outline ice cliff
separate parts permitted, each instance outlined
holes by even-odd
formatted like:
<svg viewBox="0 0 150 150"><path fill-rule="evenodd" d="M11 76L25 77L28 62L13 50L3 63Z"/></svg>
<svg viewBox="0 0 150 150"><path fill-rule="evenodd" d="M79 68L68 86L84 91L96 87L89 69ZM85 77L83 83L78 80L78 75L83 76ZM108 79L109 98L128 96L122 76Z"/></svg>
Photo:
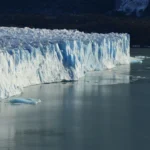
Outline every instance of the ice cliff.
<svg viewBox="0 0 150 150"><path fill-rule="evenodd" d="M51 30L41 29L19 28L12 28L0 27L0 98L5 98L22 93L23 87L43 83L47 83L64 80L77 80L81 77L85 75L85 73L90 71L101 70L114 67L120 64L130 64L130 46L130 38L128 34L117 34L113 33L107 34L100 34L94 33L88 34L74 30Z"/></svg>

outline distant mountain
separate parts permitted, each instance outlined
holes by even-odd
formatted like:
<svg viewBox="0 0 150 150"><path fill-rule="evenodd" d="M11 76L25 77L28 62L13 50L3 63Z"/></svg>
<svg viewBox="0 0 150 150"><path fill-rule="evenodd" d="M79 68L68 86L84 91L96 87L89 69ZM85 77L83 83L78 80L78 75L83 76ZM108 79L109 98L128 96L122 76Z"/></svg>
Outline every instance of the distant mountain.
<svg viewBox="0 0 150 150"><path fill-rule="evenodd" d="M134 14L138 17L144 15L147 8L148 8L149 4L149 0L116 0L116 11L125 13L126 15L130 15Z"/></svg>
<svg viewBox="0 0 150 150"><path fill-rule="evenodd" d="M111 32L128 33L131 35L131 45L150 45L150 40L149 42L150 36L150 7L149 0L73 0L75 1L67 0L30 0L23 1L15 0L11 1L5 0L0 6L0 26L27 27L36 28L59 29L77 29L81 31L88 32L107 33ZM145 16L139 18L135 16Z"/></svg>
<svg viewBox="0 0 150 150"><path fill-rule="evenodd" d="M16 0L11 1L5 0L0 6L0 12L21 12L26 13L30 12L37 13L61 13L84 13L104 13L110 10L114 9L116 0L76 0L75 1L69 0L29 0L24 1Z"/></svg>
<svg viewBox="0 0 150 150"><path fill-rule="evenodd" d="M118 14L122 14L126 16L131 16L129 15L136 16L146 16L144 15L150 16L150 6L149 2L150 0L77 0L73 1L69 0L29 0L24 1L16 0L10 1L6 0L1 3L0 8L0 14L5 13L9 14L13 13L28 14L52 14L50 15L61 14L69 13L72 14L83 14L87 13L96 14L96 13L107 14L115 16L117 16Z"/></svg>

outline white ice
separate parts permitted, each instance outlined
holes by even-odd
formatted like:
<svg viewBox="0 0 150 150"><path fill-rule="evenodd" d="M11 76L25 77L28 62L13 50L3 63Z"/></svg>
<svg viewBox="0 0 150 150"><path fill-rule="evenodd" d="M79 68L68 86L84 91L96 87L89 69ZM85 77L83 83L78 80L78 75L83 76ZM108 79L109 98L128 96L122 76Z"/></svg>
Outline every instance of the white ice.
<svg viewBox="0 0 150 150"><path fill-rule="evenodd" d="M145 59L138 57L130 57L130 63L143 63L143 60Z"/></svg>
<svg viewBox="0 0 150 150"><path fill-rule="evenodd" d="M19 28L14 28L0 27L0 98L6 98L15 95L20 94L23 90L23 88L32 85L43 83L47 83L60 81L65 80L77 80L85 75L85 73L92 71L98 71L115 67L117 65L126 64L130 64L130 36L127 34L117 34L113 33L107 34L101 34L93 33L89 34L75 30L51 30L41 29Z"/></svg>

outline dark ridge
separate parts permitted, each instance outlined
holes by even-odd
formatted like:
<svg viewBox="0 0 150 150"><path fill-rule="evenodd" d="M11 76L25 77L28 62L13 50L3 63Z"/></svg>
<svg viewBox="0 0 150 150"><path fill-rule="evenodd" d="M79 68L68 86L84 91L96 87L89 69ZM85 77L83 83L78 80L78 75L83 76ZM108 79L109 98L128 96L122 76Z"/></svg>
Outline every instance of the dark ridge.
<svg viewBox="0 0 150 150"><path fill-rule="evenodd" d="M0 12L5 12L5 13L9 12L16 13L16 12L21 13L26 13L30 12L35 13L59 13L57 14L69 12L70 13L99 13L106 12L109 10L110 10L114 9L115 5L115 0L104 0L106 1L98 0L77 0L73 1L69 0L32 0L28 1L30 0L23 1L17 0L10 1L6 0L2 2L0 6Z"/></svg>

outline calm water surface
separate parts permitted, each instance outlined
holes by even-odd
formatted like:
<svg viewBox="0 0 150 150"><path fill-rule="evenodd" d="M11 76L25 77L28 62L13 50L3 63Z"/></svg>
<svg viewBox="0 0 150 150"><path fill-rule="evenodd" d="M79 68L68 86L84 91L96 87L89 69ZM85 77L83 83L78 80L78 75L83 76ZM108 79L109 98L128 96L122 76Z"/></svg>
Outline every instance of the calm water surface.
<svg viewBox="0 0 150 150"><path fill-rule="evenodd" d="M25 91L22 97L40 98L43 102L35 106L25 105L11 105L2 101L0 104L0 150L149 150L150 148L150 59L145 59L143 64L134 64L130 66L120 66L116 68L102 72L89 73L86 77L77 82L69 83L58 83L34 86L25 89ZM142 50L144 49L137 50L132 50L132 55L137 55L146 56L150 55L150 49Z"/></svg>

